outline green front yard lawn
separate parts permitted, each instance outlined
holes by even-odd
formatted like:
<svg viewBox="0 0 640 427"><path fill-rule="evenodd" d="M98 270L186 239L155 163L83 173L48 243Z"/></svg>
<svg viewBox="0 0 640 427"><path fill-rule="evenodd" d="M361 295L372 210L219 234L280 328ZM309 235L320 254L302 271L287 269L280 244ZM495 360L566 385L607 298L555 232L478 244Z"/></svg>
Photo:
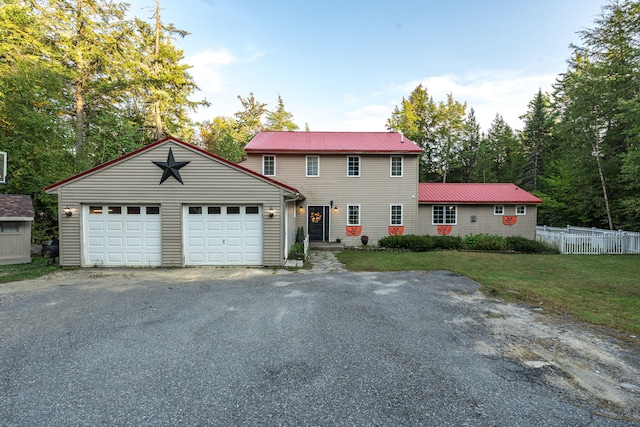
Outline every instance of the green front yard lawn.
<svg viewBox="0 0 640 427"><path fill-rule="evenodd" d="M484 292L510 301L540 306L553 312L573 315L580 320L640 335L640 255L600 255L596 256L507 254L448 251L416 252L372 252L347 250L337 253L338 258L352 271L447 270L477 281Z"/></svg>

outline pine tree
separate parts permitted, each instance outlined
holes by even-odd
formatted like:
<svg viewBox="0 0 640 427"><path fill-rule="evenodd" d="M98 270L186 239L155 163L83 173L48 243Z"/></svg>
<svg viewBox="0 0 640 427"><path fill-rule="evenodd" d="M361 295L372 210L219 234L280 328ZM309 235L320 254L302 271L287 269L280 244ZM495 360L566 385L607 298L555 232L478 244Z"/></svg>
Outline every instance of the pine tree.
<svg viewBox="0 0 640 427"><path fill-rule="evenodd" d="M281 96L278 93L278 103L275 111L268 111L266 114L266 122L264 128L265 130L274 131L293 131L299 128L293 121L293 115L285 110L284 104Z"/></svg>
<svg viewBox="0 0 640 427"><path fill-rule="evenodd" d="M532 191L536 191L540 190L541 178L544 174L545 166L545 161L549 153L551 146L552 133L555 117L551 106L549 94L544 94L540 90L529 104L529 110L522 118L524 122L524 130L522 134L522 140L526 158L523 168L522 175L522 186L527 190Z"/></svg>

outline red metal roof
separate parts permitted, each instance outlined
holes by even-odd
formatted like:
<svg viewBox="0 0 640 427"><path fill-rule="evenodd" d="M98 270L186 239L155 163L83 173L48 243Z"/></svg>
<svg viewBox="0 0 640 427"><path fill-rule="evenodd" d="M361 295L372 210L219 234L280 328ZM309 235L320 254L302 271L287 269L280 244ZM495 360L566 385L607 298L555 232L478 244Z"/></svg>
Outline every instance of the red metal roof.
<svg viewBox="0 0 640 427"><path fill-rule="evenodd" d="M295 153L299 152L312 153L324 152L341 153L411 153L418 154L423 151L416 144L399 133L385 132L298 132L284 131L280 132L262 131L255 136L244 149L248 153Z"/></svg>
<svg viewBox="0 0 640 427"><path fill-rule="evenodd" d="M53 190L60 186L76 180L80 178L94 173L111 165L116 164L145 151L169 141L177 144L228 165L236 169L259 178L296 194L300 194L298 190L294 188L244 167L190 144L172 137L168 137L150 144L110 161L49 186L45 187L45 193Z"/></svg>
<svg viewBox="0 0 640 427"><path fill-rule="evenodd" d="M521 204L541 204L542 200L513 184L509 183L419 183L419 203L427 204L440 203L473 204L493 204L498 203Z"/></svg>

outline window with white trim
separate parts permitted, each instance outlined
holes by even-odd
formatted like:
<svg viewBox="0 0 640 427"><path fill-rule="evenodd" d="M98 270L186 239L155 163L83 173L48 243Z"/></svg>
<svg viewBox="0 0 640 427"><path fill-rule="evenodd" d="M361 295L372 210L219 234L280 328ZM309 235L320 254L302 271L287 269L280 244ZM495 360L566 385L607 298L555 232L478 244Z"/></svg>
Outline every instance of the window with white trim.
<svg viewBox="0 0 640 427"><path fill-rule="evenodd" d="M526 215L526 205L516 205L515 210L516 215Z"/></svg>
<svg viewBox="0 0 640 427"><path fill-rule="evenodd" d="M504 205L494 205L494 215L504 215Z"/></svg>
<svg viewBox="0 0 640 427"><path fill-rule="evenodd" d="M360 205L347 205L347 225L352 226L359 226L360 224Z"/></svg>
<svg viewBox="0 0 640 427"><path fill-rule="evenodd" d="M348 156L347 159L347 176L352 177L359 177L360 175L360 156Z"/></svg>
<svg viewBox="0 0 640 427"><path fill-rule="evenodd" d="M276 160L275 156L269 156L265 155L264 157L263 155L263 175L268 176L275 176L276 174Z"/></svg>
<svg viewBox="0 0 640 427"><path fill-rule="evenodd" d="M309 177L318 177L319 175L319 156L307 156L306 159L306 176Z"/></svg>
<svg viewBox="0 0 640 427"><path fill-rule="evenodd" d="M391 205L390 208L390 225L395 226L402 226L403 224L403 205Z"/></svg>
<svg viewBox="0 0 640 427"><path fill-rule="evenodd" d="M390 176L393 177L402 177L403 175L403 157L401 156L391 156L390 159Z"/></svg>
<svg viewBox="0 0 640 427"><path fill-rule="evenodd" d="M432 225L453 225L457 224L457 206L451 205L434 205L432 208Z"/></svg>

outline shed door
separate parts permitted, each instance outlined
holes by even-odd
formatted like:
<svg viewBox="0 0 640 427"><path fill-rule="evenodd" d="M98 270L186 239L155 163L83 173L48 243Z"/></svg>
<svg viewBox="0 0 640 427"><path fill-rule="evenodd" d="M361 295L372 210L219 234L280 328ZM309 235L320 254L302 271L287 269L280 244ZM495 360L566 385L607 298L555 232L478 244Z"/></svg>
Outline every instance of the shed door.
<svg viewBox="0 0 640 427"><path fill-rule="evenodd" d="M263 264L263 222L262 207L253 205L203 205L190 205L183 208L184 228L184 245L185 265L247 265L258 266Z"/></svg>
<svg viewBox="0 0 640 427"><path fill-rule="evenodd" d="M161 266L161 256L162 252L161 241L161 218L159 206L104 205L83 205L83 266Z"/></svg>

